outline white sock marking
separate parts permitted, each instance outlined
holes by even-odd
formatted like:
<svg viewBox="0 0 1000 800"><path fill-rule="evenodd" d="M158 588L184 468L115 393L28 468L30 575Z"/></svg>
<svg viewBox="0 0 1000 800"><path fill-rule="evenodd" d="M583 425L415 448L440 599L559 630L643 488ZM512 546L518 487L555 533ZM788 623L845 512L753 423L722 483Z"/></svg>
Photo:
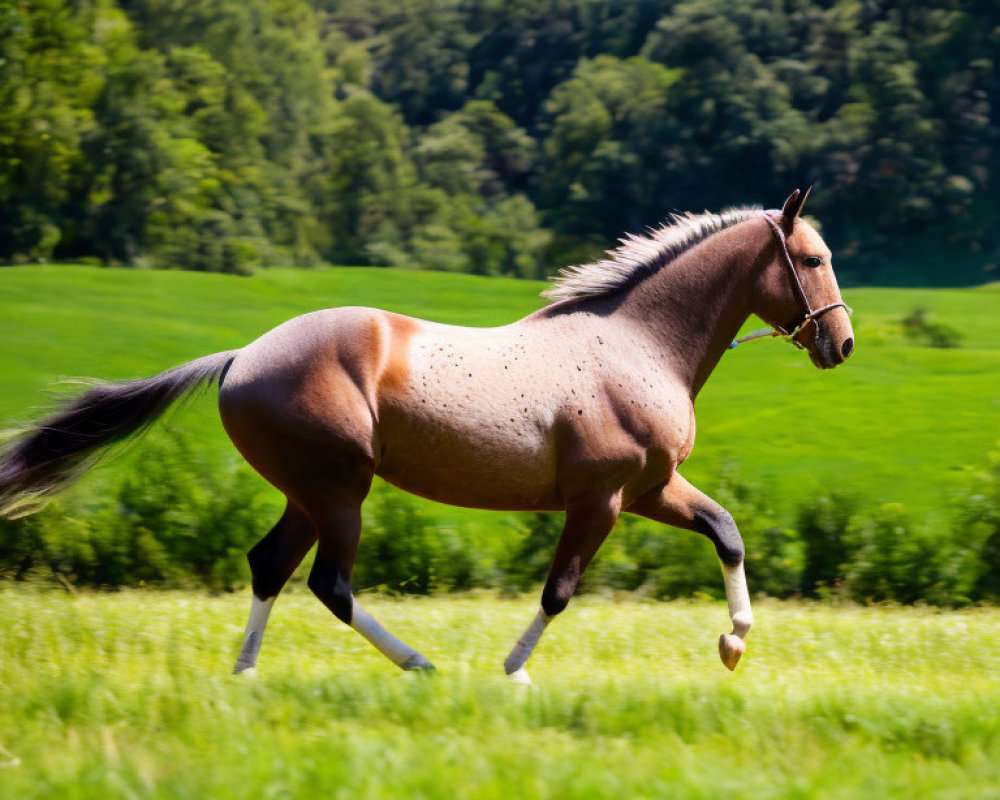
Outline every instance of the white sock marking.
<svg viewBox="0 0 1000 800"><path fill-rule="evenodd" d="M521 637L516 643L505 660L504 667L506 674L512 677L524 667L545 629L551 620L540 608L537 615ZM524 673L526 678L528 673Z"/></svg>
<svg viewBox="0 0 1000 800"><path fill-rule="evenodd" d="M353 605L351 627L359 633L392 662L404 669L433 669L433 665L422 655L383 628L355 599Z"/></svg>
<svg viewBox="0 0 1000 800"><path fill-rule="evenodd" d="M253 594L250 614L245 632L244 643L234 669L234 675L255 668L269 614L277 596L262 600Z"/></svg>
<svg viewBox="0 0 1000 800"><path fill-rule="evenodd" d="M527 671L522 667L508 676L511 682L517 685L531 686L532 684L530 677Z"/></svg>
<svg viewBox="0 0 1000 800"><path fill-rule="evenodd" d="M733 624L733 633L742 639L745 637L753 623L753 614L751 609L743 562L741 561L737 566L733 567L722 564L725 586L730 616Z"/></svg>

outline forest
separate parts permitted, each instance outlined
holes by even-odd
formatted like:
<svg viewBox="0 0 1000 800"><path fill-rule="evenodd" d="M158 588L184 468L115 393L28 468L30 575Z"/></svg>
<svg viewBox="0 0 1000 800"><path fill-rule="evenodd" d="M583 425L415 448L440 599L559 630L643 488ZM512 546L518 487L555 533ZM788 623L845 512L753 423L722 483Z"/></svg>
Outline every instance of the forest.
<svg viewBox="0 0 1000 800"><path fill-rule="evenodd" d="M992 0L750 0L735 4L717 0L312 0L4 0L0 5L0 263L73 262L248 274L265 266L382 265L534 278L594 256L623 233L657 224L672 210L716 209L746 203L775 206L796 186L815 185L810 211L821 221L848 283L979 283L1000 277L997 192L1000 11Z"/></svg>

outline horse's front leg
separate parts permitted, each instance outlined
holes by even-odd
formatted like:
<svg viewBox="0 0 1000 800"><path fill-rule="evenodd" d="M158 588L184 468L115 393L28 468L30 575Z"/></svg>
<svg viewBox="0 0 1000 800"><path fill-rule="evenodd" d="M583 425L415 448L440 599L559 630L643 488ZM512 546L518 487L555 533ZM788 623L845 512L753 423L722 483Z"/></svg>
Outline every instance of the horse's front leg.
<svg viewBox="0 0 1000 800"><path fill-rule="evenodd" d="M723 507L691 485L676 471L667 482L637 500L625 510L659 522L704 534L714 543L722 565L728 605L733 627L732 633L721 635L719 643L720 657L726 667L733 671L745 649L745 639L753 620L744 569L744 545L736 525L731 516Z"/></svg>
<svg viewBox="0 0 1000 800"><path fill-rule="evenodd" d="M599 493L576 498L567 502L566 519L541 598L541 607L535 618L516 643L504 663L505 672L515 683L530 684L530 679L524 667L550 620L564 610L577 587L583 572L615 524L621 508L621 492L613 493Z"/></svg>

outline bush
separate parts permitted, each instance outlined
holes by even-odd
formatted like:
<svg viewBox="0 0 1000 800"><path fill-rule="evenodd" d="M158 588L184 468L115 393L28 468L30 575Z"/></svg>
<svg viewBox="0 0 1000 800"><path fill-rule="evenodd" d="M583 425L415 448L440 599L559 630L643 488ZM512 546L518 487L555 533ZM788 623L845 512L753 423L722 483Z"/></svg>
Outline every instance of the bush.
<svg viewBox="0 0 1000 800"><path fill-rule="evenodd" d="M201 586L226 591L249 580L244 554L264 534L272 520L263 518L262 483L236 462L223 470L207 462L181 438L173 434L146 441L123 479L95 500L77 487L32 517L0 522L0 579L53 579L66 586L114 587L141 584L169 587ZM955 605L973 601L1000 602L1000 450L982 472L975 474L955 510L953 524L916 524L901 505L861 507L856 499L838 495L815 498L797 509L795 525L787 526L773 511L765 492L726 476L712 494L735 516L745 543L748 581L753 594L820 596L835 589L854 601ZM486 540L493 529L467 535L437 524L416 500L386 484L377 483L363 508L364 526L354 577L354 587L422 594L492 587L511 592L536 591L546 577L563 525L562 513L526 514L520 537ZM580 593L606 587L659 599L697 595L724 596L716 551L706 537L624 514L582 578Z"/></svg>
<svg viewBox="0 0 1000 800"><path fill-rule="evenodd" d="M536 513L530 515L527 530L517 545L513 547L502 565L502 587L507 591L521 592L529 590L545 579L563 526L562 515L553 513Z"/></svg>
<svg viewBox="0 0 1000 800"><path fill-rule="evenodd" d="M718 596L722 586L721 574L714 548L706 538L696 533L681 530L627 515L623 516L584 577L583 591L591 590L598 585L635 592L656 599L674 598L700 593L707 593Z"/></svg>
<svg viewBox="0 0 1000 800"><path fill-rule="evenodd" d="M922 308L916 308L900 322L904 334L911 342L937 348L951 349L961 346L962 335L961 331L945 324L928 321L929 310Z"/></svg>
<svg viewBox="0 0 1000 800"><path fill-rule="evenodd" d="M745 545L745 567L749 586L754 594L765 594L775 597L787 597L799 592L804 565L805 551L803 540L797 531L782 523L772 508L769 497L761 488L743 483L727 469L719 486L711 495L731 513L739 528Z"/></svg>
<svg viewBox="0 0 1000 800"><path fill-rule="evenodd" d="M849 525L855 506L855 499L842 495L834 494L819 497L800 508L797 515L796 531L804 547L802 572L800 584L802 593L806 596L816 597L825 588L834 588L844 576L844 567L850 557Z"/></svg>
<svg viewBox="0 0 1000 800"><path fill-rule="evenodd" d="M353 583L357 589L378 587L405 593L426 594L437 588L434 546L430 523L406 496L381 485L372 492L364 508L366 517L356 565Z"/></svg>
<svg viewBox="0 0 1000 800"><path fill-rule="evenodd" d="M422 512L408 495L383 483L377 483L363 507L364 525L352 583L357 590L375 588L408 594L429 594L442 591L458 591L496 583L489 567L468 542L451 530L438 527Z"/></svg>
<svg viewBox="0 0 1000 800"><path fill-rule="evenodd" d="M1000 448L989 455L987 468L973 477L967 496L961 499L956 517L956 540L966 543L967 569L970 574L971 595L973 599L991 602L1000 602Z"/></svg>
<svg viewBox="0 0 1000 800"><path fill-rule="evenodd" d="M184 440L175 435L143 443L142 457L132 471L101 500L91 504L56 502L32 517L11 521L0 521L0 574L19 579L33 574L54 577L66 584L111 587L143 583L167 586L203 585L215 590L228 590L249 578L244 554L268 527L261 524L260 484L245 471L234 466L221 470L193 456Z"/></svg>
<svg viewBox="0 0 1000 800"><path fill-rule="evenodd" d="M850 562L846 567L845 588L850 598L860 602L894 601L906 604L925 602L937 605L949 605L964 602L957 551L946 538L915 526L901 504L885 504L870 516L855 520L850 531L853 552Z"/></svg>

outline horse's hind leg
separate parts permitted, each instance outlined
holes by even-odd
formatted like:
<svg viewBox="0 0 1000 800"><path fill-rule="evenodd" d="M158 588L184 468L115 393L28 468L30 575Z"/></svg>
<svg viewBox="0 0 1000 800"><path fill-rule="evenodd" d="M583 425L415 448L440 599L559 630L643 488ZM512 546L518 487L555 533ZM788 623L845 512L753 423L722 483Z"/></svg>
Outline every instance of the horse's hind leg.
<svg viewBox="0 0 1000 800"><path fill-rule="evenodd" d="M234 669L234 675L255 667L270 611L278 594L316 540L316 531L310 519L289 502L282 517L267 535L250 550L248 557L252 575L252 605L245 633L244 643Z"/></svg>
<svg viewBox="0 0 1000 800"><path fill-rule="evenodd" d="M719 643L720 658L728 669L734 670L745 649L745 638L753 622L753 618L744 570L744 546L738 530L730 514L717 503L687 482L680 474L674 473L667 483L637 500L627 510L659 522L698 532L708 537L715 545L722 567L729 611L733 627L732 633L721 635Z"/></svg>
<svg viewBox="0 0 1000 800"><path fill-rule="evenodd" d="M354 481L353 491L346 487L310 505L310 512L319 535L317 554L307 584L320 600L342 621L359 633L392 662L404 670L433 670L433 665L421 654L384 629L354 598L351 589L351 578L361 532L361 504L370 486L371 476L370 470L364 478Z"/></svg>

